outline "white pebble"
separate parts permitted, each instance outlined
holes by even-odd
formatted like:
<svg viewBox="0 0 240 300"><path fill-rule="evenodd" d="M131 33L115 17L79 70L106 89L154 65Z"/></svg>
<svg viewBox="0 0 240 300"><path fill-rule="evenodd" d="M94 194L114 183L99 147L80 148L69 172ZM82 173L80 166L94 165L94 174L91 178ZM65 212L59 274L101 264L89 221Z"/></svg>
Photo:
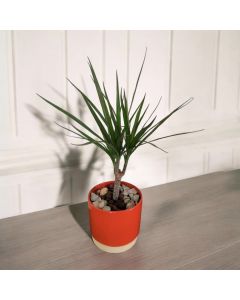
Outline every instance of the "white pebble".
<svg viewBox="0 0 240 300"><path fill-rule="evenodd" d="M103 208L105 205L105 204L104 200L100 200L99 202L98 200L98 206L99 208Z"/></svg>
<svg viewBox="0 0 240 300"><path fill-rule="evenodd" d="M93 204L96 208L100 207L97 205L99 205L99 201L94 201Z"/></svg>
<svg viewBox="0 0 240 300"><path fill-rule="evenodd" d="M138 202L140 196L137 194L133 196L133 200L136 202Z"/></svg>

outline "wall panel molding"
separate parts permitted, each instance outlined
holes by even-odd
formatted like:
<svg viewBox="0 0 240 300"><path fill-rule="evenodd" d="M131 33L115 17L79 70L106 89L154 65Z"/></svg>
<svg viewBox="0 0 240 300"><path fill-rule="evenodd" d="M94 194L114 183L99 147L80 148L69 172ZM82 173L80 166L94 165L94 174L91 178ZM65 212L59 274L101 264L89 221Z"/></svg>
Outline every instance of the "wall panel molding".
<svg viewBox="0 0 240 300"><path fill-rule="evenodd" d="M85 31L0 31L0 64L1 68L0 95L1 106L0 115L0 218L47 208L67 203L76 203L86 200L88 189L97 182L112 178L112 165L106 156L98 156L93 147L81 149L71 146L72 139L67 137L64 131L54 125L53 121L57 118L59 122L66 123L66 119L35 96L37 92L70 109L96 130L96 126L84 106L79 95L64 77L68 77L97 103L96 93L90 75L87 59L89 55L100 81L105 82L113 104L115 103L115 68L119 71L120 81L131 97L146 46L148 50L146 61L136 97L137 101L147 92L147 101L152 109L162 95L163 99L157 113L161 117L165 116L169 111L192 95L196 99L193 103L175 115L156 133L157 137L178 132L205 128L203 132L192 135L163 140L158 145L169 151L167 155L151 147L144 147L133 156L125 179L144 187L216 171L222 171L240 167L240 124L239 120L240 102L240 31L169 31L129 30L111 31L97 30ZM45 197L44 189L49 194Z"/></svg>

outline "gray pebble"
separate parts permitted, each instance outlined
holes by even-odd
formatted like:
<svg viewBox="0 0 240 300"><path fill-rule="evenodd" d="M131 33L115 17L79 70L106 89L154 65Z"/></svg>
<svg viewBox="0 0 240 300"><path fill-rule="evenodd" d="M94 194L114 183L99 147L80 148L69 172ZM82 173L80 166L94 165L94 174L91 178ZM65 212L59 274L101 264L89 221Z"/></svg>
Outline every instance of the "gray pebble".
<svg viewBox="0 0 240 300"><path fill-rule="evenodd" d="M109 206L105 206L104 205L103 210L107 211L111 211L111 207Z"/></svg>
<svg viewBox="0 0 240 300"><path fill-rule="evenodd" d="M124 198L124 203L127 204L131 199L129 197L125 197L127 198Z"/></svg>
<svg viewBox="0 0 240 300"><path fill-rule="evenodd" d="M130 194L129 195L130 199L133 200L134 195L132 193Z"/></svg>
<svg viewBox="0 0 240 300"><path fill-rule="evenodd" d="M132 194L137 194L137 193L136 189L133 188L129 190L129 193Z"/></svg>
<svg viewBox="0 0 240 300"><path fill-rule="evenodd" d="M98 207L102 209L105 205L105 204L104 200L100 200L99 202L98 200Z"/></svg>
<svg viewBox="0 0 240 300"><path fill-rule="evenodd" d="M91 201L94 202L100 199L100 198L97 194L93 193L91 193Z"/></svg>
<svg viewBox="0 0 240 300"><path fill-rule="evenodd" d="M133 196L133 200L136 202L138 202L140 197L137 193L136 195Z"/></svg>
<svg viewBox="0 0 240 300"><path fill-rule="evenodd" d="M131 201L127 203L126 208L128 209L129 208L133 208L135 205L134 201L131 200Z"/></svg>
<svg viewBox="0 0 240 300"><path fill-rule="evenodd" d="M99 206L99 201L94 201L92 204L97 208L99 208L99 207L98 204Z"/></svg>

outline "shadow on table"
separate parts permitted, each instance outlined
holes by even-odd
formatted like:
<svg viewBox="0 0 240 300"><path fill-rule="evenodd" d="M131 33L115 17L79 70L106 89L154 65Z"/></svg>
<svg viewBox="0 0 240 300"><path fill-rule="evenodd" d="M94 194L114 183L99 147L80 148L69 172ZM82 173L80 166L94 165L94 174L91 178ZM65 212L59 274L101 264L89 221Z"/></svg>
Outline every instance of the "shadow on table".
<svg viewBox="0 0 240 300"><path fill-rule="evenodd" d="M85 233L91 238L91 235L89 225L89 220L88 207L88 203L86 202L82 202L84 203L81 203L69 206L69 210L75 220Z"/></svg>

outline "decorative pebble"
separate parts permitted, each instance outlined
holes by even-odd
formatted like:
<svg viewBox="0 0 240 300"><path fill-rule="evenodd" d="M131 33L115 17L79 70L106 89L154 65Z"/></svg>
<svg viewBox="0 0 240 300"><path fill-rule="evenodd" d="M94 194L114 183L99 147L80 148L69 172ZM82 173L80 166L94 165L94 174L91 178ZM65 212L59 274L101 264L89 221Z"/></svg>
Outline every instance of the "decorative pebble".
<svg viewBox="0 0 240 300"><path fill-rule="evenodd" d="M136 202L138 202L140 197L137 193L136 195L133 196L133 200Z"/></svg>
<svg viewBox="0 0 240 300"><path fill-rule="evenodd" d="M100 192L100 196L103 196L107 194L108 190L108 189L109 188L105 187L101 189Z"/></svg>
<svg viewBox="0 0 240 300"><path fill-rule="evenodd" d="M127 204L131 199L129 197L125 197L127 198L124 198L124 203Z"/></svg>
<svg viewBox="0 0 240 300"><path fill-rule="evenodd" d="M129 195L130 199L133 200L134 195L132 193L130 194Z"/></svg>
<svg viewBox="0 0 240 300"><path fill-rule="evenodd" d="M104 205L103 210L107 211L111 211L111 207L109 206L105 206Z"/></svg>
<svg viewBox="0 0 240 300"><path fill-rule="evenodd" d="M100 199L100 198L97 194L93 193L91 193L91 201L94 202Z"/></svg>
<svg viewBox="0 0 240 300"><path fill-rule="evenodd" d="M135 194L133 195L137 194L137 193L136 189L133 188L129 190L129 194Z"/></svg>
<svg viewBox="0 0 240 300"><path fill-rule="evenodd" d="M128 202L126 206L127 210L129 208L133 208L135 205L134 200L133 202L132 200Z"/></svg>
<svg viewBox="0 0 240 300"><path fill-rule="evenodd" d="M105 204L104 200L100 200L99 202L98 200L98 207L102 209L105 205Z"/></svg>
<svg viewBox="0 0 240 300"><path fill-rule="evenodd" d="M96 208L100 207L97 205L99 205L99 201L94 201L93 204Z"/></svg>
<svg viewBox="0 0 240 300"><path fill-rule="evenodd" d="M119 196L117 200L113 200L113 184L110 185L112 186L103 187L103 188L98 190L93 193L91 193L90 198L92 202L95 207L106 211L121 211L121 210L133 208L138 202L140 198L140 196L135 188L129 188L129 187L125 185L121 185L120 187L120 191Z"/></svg>

